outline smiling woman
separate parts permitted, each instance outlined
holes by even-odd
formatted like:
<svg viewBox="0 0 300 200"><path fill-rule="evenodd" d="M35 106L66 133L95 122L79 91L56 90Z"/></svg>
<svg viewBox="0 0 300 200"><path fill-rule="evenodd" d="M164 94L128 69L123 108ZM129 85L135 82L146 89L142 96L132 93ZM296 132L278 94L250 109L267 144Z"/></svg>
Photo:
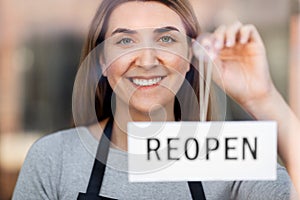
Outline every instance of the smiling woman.
<svg viewBox="0 0 300 200"><path fill-rule="evenodd" d="M104 98L107 102L111 102L110 98L111 94L107 91L111 86L117 95L117 105L125 101L130 103L130 109L135 107L131 105L139 106L145 115L138 121L145 120L149 120L149 116L146 111L153 108L154 104L161 105L166 103L161 101L167 101L171 100L168 105L168 119L171 120L173 113L174 95L181 85L186 73L189 69L190 62L189 57L193 54L187 49L191 42L187 39L196 38L199 31L198 23L188 4L180 1L178 2L168 1L162 4L158 1L146 2L148 1L134 2L117 1L109 2L104 1L97 16L94 20L92 24L88 40L84 48L83 61L96 46L105 42L101 66L104 77L100 82L96 95L96 111L99 121L111 116L110 109L106 112L102 107ZM194 93L198 95L198 83L196 82L198 75L192 68L189 73L190 78L189 82L195 90ZM183 113L176 112L180 109L177 104L175 107L175 118L178 120L184 118ZM135 118L133 112L138 113L140 118L142 113L135 109L131 109L131 118ZM128 107L127 103L118 108ZM126 130L126 123L121 123L125 125L121 129ZM103 24L102 28L98 27L98 23ZM123 112L115 112L121 115L126 114ZM178 78L182 80L175 84ZM173 85L173 87L166 85L166 83ZM129 81L135 84L130 86ZM102 19L97 18L104 15ZM139 90L134 90L136 86ZM166 94L168 98L163 98ZM134 69L133 66L139 66ZM143 98L139 100L136 97ZM127 77L122 79L119 77ZM187 115L191 118L191 114Z"/></svg>
<svg viewBox="0 0 300 200"><path fill-rule="evenodd" d="M117 33L113 37L104 48L104 60L107 62L100 66L107 66L107 68L103 69L103 73L107 78L110 85L116 93L116 109L115 118L119 114L126 112L121 110L127 107L121 104L121 100L131 108L130 113L133 120L142 120L139 115L138 117L133 113L145 113L144 120L150 120L148 114L150 110L157 104L170 109L166 111L167 116L167 120L174 120L173 108L174 102L174 94L176 94L183 82L185 75L189 69L188 52L188 45L186 37L181 36L186 32L180 33L179 28L184 31L183 26L179 23L170 29L165 27L159 28L153 28L137 31ZM121 6L112 13L112 19L114 19L114 15L120 15L118 10L123 8ZM127 23L124 27L134 27ZM140 24L145 24L147 28L150 25L146 25L142 20ZM120 26L112 22L112 26ZM115 59L119 55L123 55L122 57ZM171 15L169 18L173 19L175 17ZM125 40L131 42L127 43L123 42ZM108 29L108 36L110 33L110 29Z"/></svg>
<svg viewBox="0 0 300 200"><path fill-rule="evenodd" d="M187 0L103 0L93 20L83 51L79 73L85 70L87 75L75 82L74 91L76 99L73 105L73 111L77 109L74 118L75 124L80 127L60 132L43 138L33 145L22 168L15 191L13 199L143 199L272 199L276 198L285 199L289 198L290 180L284 168L278 167L278 181L270 182L245 182L241 181L225 182L176 182L132 183L128 182L127 143L127 123L131 121L186 121L199 120L199 73L193 65L196 61L192 51L192 44L200 32L196 18ZM259 35L253 35L246 31L243 43L237 45L247 45L254 40L259 42ZM261 45L254 45L252 50L253 55L261 50ZM214 119L212 112L209 112L209 120ZM224 48L223 43L216 46L220 49ZM96 87L88 85L94 84L93 80L97 80ZM233 49L236 45L231 41L230 45ZM93 102L86 105L81 102ZM236 32L230 35L236 37ZM237 67L236 62L231 66ZM242 53L248 52L244 49Z"/></svg>

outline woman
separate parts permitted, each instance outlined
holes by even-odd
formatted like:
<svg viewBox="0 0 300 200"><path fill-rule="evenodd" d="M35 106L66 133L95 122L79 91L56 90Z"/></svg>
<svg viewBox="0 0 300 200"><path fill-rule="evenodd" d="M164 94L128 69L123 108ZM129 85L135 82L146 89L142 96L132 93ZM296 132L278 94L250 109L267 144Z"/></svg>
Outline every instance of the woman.
<svg viewBox="0 0 300 200"><path fill-rule="evenodd" d="M194 60L191 45L192 39L196 39L199 30L196 19L188 2L183 0L179 1L143 0L138 1L118 0L104 0L99 8L93 21L83 53L81 66L78 72L86 67L95 66L86 70L89 78L85 77L75 84L75 96L86 88L93 76L98 78L100 68L103 74L96 88L96 99L94 100L93 88L84 98L75 100L75 104L79 110L74 119L76 125L91 126L67 130L45 137L34 144L27 157L20 174L15 190L13 199L84 199L90 196L96 197L99 193L103 197L119 199L190 199L195 196L194 186L186 182L134 183L128 183L127 176L127 154L121 150L127 151L127 142L126 125L128 121L160 121L193 120L197 119L192 111L197 104L194 99L186 96L185 91L192 95L198 94L198 73L190 63ZM270 82L265 61L264 47L255 29L239 24L227 29L220 29L216 32L217 40L209 37L207 47L211 47L212 41L217 41L211 49L220 51L221 58L217 60L225 82L226 91L242 104L252 106L251 102L268 94ZM231 182L203 182L196 190L201 193L202 184L206 199L288 199L290 194L290 180L284 168L278 167L278 181L252 182L235 181ZM243 86L247 83L243 79L237 80L236 72L230 72L231 68L236 69L252 64L253 72L263 85L250 87L252 96L245 93ZM111 137L111 149L102 134L103 128L107 137ZM95 158L96 148L100 138L100 151L96 154L101 163ZM92 98L92 104L84 104L91 100L85 100L89 94ZM239 81L240 87L231 84L233 80ZM92 112L87 111L85 105L92 105ZM101 46L100 51L92 52L97 46ZM211 110L208 118L214 118ZM105 150L110 151L106 161L106 155ZM237 37L242 41L235 44ZM249 57L240 60L244 55ZM221 80L215 77L217 83ZM242 50L236 53L236 49ZM225 42L227 47L222 46Z"/></svg>

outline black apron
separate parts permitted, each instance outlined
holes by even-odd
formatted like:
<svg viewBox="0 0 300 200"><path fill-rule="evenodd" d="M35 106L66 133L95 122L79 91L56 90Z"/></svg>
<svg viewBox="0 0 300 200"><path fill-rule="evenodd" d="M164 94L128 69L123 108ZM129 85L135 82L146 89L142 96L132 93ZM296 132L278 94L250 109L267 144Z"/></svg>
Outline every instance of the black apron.
<svg viewBox="0 0 300 200"><path fill-rule="evenodd" d="M104 135L107 137L101 137L97 150L97 152L93 167L89 181L86 193L79 193L77 199L78 200L115 200L115 199L107 197L99 196L106 166L110 143L112 132L113 122L113 118L110 118L104 130ZM205 200L205 197L203 189L202 184L201 182L188 182L189 187L193 200ZM103 158L101 163L97 158Z"/></svg>

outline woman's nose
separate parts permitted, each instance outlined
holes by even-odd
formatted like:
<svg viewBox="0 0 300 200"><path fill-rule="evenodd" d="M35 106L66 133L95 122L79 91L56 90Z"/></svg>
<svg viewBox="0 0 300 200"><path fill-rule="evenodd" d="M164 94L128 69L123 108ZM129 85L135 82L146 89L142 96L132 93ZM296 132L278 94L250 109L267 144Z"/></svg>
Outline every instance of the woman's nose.
<svg viewBox="0 0 300 200"><path fill-rule="evenodd" d="M140 50L137 56L136 61L136 65L137 65L144 68L151 68L159 64L159 60L157 55L157 51L153 48L146 48L148 49L144 49Z"/></svg>

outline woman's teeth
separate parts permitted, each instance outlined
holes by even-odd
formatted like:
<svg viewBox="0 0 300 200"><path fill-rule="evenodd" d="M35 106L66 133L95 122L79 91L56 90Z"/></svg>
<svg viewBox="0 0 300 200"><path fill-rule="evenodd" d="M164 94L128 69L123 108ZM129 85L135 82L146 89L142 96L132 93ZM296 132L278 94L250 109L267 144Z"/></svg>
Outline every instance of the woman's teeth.
<svg viewBox="0 0 300 200"><path fill-rule="evenodd" d="M159 78L147 79L141 79L133 78L132 81L133 83L139 86L149 86L157 84L160 80L161 82L162 77L157 77Z"/></svg>

